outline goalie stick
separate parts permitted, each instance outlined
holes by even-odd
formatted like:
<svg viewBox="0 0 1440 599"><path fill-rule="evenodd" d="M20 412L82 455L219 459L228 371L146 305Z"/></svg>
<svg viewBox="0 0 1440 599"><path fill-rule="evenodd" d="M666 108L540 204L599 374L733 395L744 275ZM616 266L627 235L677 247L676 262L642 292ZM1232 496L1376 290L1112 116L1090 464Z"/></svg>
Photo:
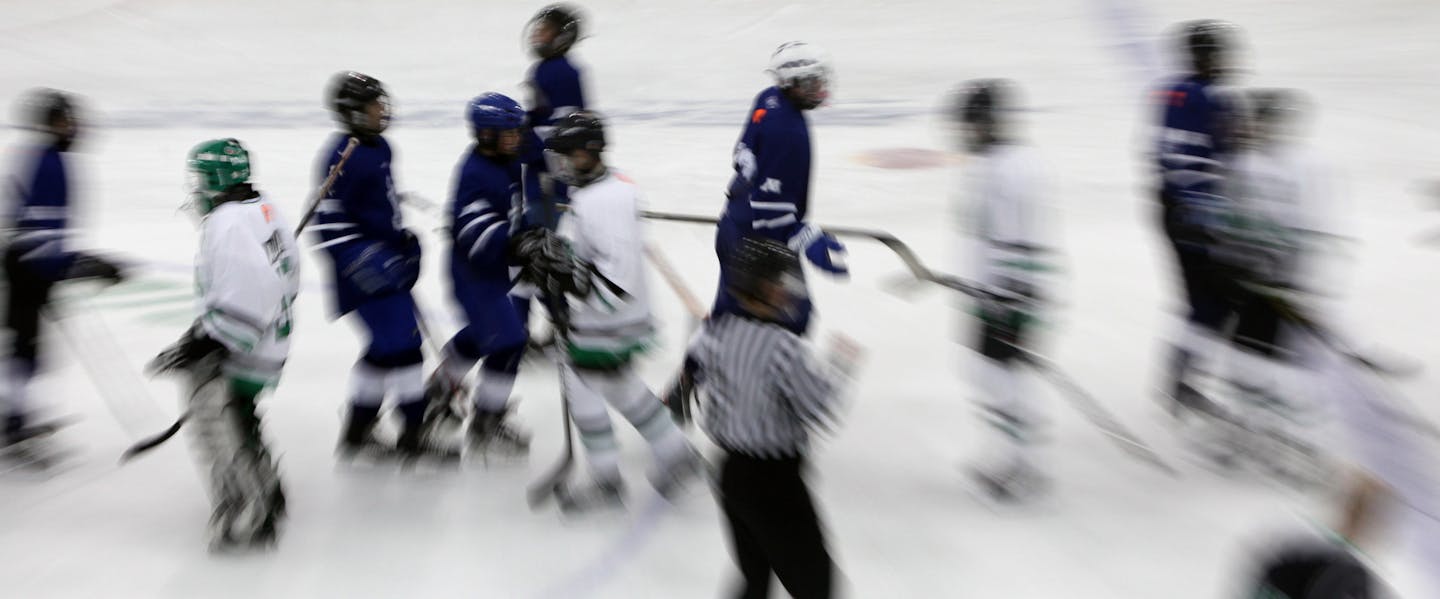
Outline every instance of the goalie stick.
<svg viewBox="0 0 1440 599"><path fill-rule="evenodd" d="M1179 474L1157 452L1122 424L1118 418L1051 361L1025 348L1018 348L1028 364L1063 392L1070 404L1125 452L1173 476ZM890 233L873 229L820 226L823 231L842 237L856 237L878 242L897 255L906 266L915 280L932 283L981 300L1012 301L1016 299L1008 294L992 291L979 284L930 269L908 245ZM716 224L718 219L711 217L651 211L643 211L642 216L649 219L698 224Z"/></svg>
<svg viewBox="0 0 1440 599"><path fill-rule="evenodd" d="M315 214L324 198L328 193L355 149L359 143L359 139L351 136L339 158L317 190L293 233L294 237L299 237ZM122 452L120 460L122 464L164 443L175 436L188 420L191 414L188 406L168 428L157 434L142 439Z"/></svg>

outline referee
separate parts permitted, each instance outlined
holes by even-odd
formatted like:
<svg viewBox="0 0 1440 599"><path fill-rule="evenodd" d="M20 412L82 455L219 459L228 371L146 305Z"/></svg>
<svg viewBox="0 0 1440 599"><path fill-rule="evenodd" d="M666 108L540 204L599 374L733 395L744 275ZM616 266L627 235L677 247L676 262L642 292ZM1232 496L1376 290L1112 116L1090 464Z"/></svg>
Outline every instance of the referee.
<svg viewBox="0 0 1440 599"><path fill-rule="evenodd" d="M697 368L695 381L709 399L702 417L702 428L725 453L720 468L717 497L731 531L737 564L744 579L738 599L769 598L772 572L793 598L804 599L832 597L834 568L810 494L802 476L810 430L827 429L833 422L843 381L839 374L852 372L860 353L854 344L838 340L826 365L817 360L800 337L783 326L805 297L798 256L783 244L770 239L744 238L729 259L730 291L738 301L739 313L718 315L692 340L688 356Z"/></svg>

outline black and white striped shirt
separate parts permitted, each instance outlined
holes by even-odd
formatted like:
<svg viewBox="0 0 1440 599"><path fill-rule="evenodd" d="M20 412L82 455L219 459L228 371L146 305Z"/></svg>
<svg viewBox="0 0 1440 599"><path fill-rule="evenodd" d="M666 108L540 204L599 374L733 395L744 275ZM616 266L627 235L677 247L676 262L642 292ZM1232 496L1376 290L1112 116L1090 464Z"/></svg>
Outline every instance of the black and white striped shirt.
<svg viewBox="0 0 1440 599"><path fill-rule="evenodd" d="M806 451L810 430L826 431L834 424L842 383L838 369L817 360L800 336L776 324L732 314L723 314L708 322L691 343L688 355L697 367L696 382L707 400L702 418L702 427L715 443L723 448L759 457L795 457Z"/></svg>

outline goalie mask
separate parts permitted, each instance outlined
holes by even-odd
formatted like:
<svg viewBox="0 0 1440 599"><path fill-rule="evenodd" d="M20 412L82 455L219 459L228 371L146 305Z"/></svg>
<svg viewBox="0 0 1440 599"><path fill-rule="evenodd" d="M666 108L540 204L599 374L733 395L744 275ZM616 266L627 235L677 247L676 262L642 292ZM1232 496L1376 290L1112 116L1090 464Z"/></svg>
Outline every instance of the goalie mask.
<svg viewBox="0 0 1440 599"><path fill-rule="evenodd" d="M191 193L191 203L200 215L204 216L225 200L226 196L237 186L248 184L251 172L249 153L238 140L228 138L202 142L190 151L187 161Z"/></svg>

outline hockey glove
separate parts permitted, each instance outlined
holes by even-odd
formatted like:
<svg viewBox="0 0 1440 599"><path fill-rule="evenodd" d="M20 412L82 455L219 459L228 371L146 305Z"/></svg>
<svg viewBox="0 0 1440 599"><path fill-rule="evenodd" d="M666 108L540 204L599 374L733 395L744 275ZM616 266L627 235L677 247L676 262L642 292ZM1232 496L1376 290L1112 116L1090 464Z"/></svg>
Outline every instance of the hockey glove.
<svg viewBox="0 0 1440 599"><path fill-rule="evenodd" d="M563 239L548 230L536 228L528 230L512 238L509 249L512 264L519 266L521 280L531 283L547 293L566 293L581 297L588 295L591 289L591 265L573 256L568 245Z"/></svg>
<svg viewBox="0 0 1440 599"><path fill-rule="evenodd" d="M118 265L108 260L94 255L82 254L77 256L65 274L65 279L98 279L114 285L121 282L127 277Z"/></svg>
<svg viewBox="0 0 1440 599"><path fill-rule="evenodd" d="M844 260L846 249L832 234L826 233L812 225L807 225L792 238L789 244L792 250L803 252L807 259L817 267L835 276L844 277L848 276L848 268Z"/></svg>
<svg viewBox="0 0 1440 599"><path fill-rule="evenodd" d="M372 296L388 295L409 290L418 280L420 272L420 257L418 253L409 256L392 251L383 242L374 242L367 246L341 271L341 275L367 295Z"/></svg>
<svg viewBox="0 0 1440 599"><path fill-rule="evenodd" d="M229 353L224 345L207 335L198 321L184 333L180 339L160 353L147 364L146 371L150 376L193 372L201 364L209 359L222 360Z"/></svg>

